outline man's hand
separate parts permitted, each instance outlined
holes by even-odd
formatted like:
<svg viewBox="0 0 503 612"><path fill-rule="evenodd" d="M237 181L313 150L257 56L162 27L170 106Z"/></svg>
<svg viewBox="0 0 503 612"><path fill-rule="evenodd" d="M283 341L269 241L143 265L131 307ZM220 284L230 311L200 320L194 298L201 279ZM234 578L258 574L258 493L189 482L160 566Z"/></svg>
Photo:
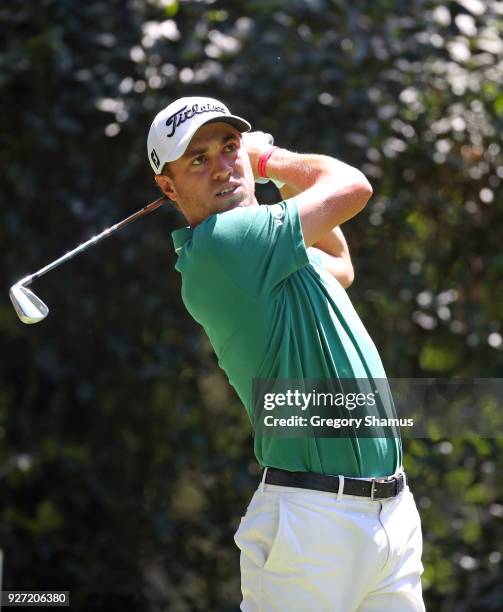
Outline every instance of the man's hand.
<svg viewBox="0 0 503 612"><path fill-rule="evenodd" d="M250 160L255 180L255 182L266 182L270 179L263 179L259 176L258 169L258 161L261 155L269 149L270 149L273 144L274 140L271 134L269 134L259 131L255 131L251 132L245 132L242 136L243 142L248 153Z"/></svg>
<svg viewBox="0 0 503 612"><path fill-rule="evenodd" d="M257 131L251 132L243 133L243 142L247 150L253 170L255 182L263 184L272 181L279 190L284 186L283 182L276 179L260 177L258 171L258 162L261 155L269 150L274 143L274 139L272 135L264 132Z"/></svg>

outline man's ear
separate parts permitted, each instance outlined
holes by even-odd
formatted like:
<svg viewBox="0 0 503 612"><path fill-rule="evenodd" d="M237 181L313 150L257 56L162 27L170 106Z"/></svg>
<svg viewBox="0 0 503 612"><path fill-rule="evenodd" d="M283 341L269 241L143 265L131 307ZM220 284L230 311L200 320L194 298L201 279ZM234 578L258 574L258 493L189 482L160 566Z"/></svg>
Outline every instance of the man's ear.
<svg viewBox="0 0 503 612"><path fill-rule="evenodd" d="M161 174L159 175L155 175L155 180L158 186L164 194L171 200L176 203L178 198L177 197L177 193L175 189L171 179L165 175Z"/></svg>

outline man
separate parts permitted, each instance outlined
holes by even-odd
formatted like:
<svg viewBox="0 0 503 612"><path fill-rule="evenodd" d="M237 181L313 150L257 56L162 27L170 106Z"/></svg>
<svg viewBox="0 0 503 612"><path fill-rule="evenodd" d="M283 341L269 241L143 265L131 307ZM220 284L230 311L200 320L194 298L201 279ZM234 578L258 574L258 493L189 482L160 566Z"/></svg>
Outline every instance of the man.
<svg viewBox="0 0 503 612"><path fill-rule="evenodd" d="M252 128L247 121L232 114L220 101L209 98L182 98L169 105L154 118L148 137L148 155L158 186L182 213L190 226L173 232L178 271L182 274L182 298L191 315L203 326L223 368L256 426L261 417L254 409L253 380L356 380L358 386L386 377L377 351L343 289L353 281L353 270L346 242L339 226L362 210L373 192L366 178L356 169L327 156L295 153L271 146L262 133L246 133ZM241 551L242 610L373 612L392 610L403 612L424 610L420 584L422 539L419 516L401 466L402 452L399 435L387 436L377 427L372 435L360 436L356 429L341 437L317 434L313 425L303 436L255 435L255 454L265 472L234 538ZM253 184L262 177L283 182L281 204L258 206ZM384 404L379 398L376 414L385 414ZM350 414L339 407L338 414Z"/></svg>

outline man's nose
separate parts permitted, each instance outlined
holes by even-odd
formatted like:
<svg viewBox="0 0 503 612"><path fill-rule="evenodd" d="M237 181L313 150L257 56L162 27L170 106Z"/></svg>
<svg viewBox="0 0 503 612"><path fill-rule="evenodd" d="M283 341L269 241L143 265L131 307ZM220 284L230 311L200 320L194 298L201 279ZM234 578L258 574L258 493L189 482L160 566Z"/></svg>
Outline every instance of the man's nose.
<svg viewBox="0 0 503 612"><path fill-rule="evenodd" d="M223 180L229 177L233 170L233 163L228 156L222 155L216 157L213 172L215 178L219 180Z"/></svg>

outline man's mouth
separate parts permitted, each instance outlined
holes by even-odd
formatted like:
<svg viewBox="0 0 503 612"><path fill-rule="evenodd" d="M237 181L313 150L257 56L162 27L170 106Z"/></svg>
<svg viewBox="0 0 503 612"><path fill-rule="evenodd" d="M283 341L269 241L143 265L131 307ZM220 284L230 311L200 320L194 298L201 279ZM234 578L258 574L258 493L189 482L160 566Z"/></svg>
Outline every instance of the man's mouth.
<svg viewBox="0 0 503 612"><path fill-rule="evenodd" d="M233 186L227 187L224 189L216 193L217 198L218 197L225 197L231 195L235 192L239 185L235 185Z"/></svg>

